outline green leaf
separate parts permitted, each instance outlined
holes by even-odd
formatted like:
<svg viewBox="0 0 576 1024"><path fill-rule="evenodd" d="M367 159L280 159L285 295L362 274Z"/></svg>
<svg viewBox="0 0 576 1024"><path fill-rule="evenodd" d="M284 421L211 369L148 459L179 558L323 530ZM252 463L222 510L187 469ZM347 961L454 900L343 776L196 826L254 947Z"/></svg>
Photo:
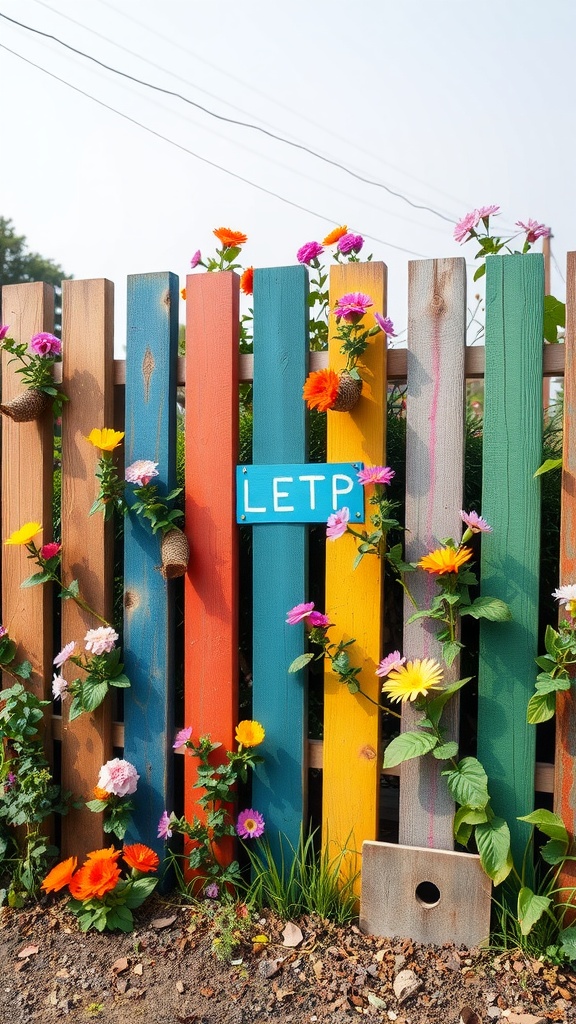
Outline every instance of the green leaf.
<svg viewBox="0 0 576 1024"><path fill-rule="evenodd" d="M550 657L556 662L556 658L558 651L559 634L554 630L552 626L547 625L545 632L545 644L546 650Z"/></svg>
<svg viewBox="0 0 576 1024"><path fill-rule="evenodd" d="M556 708L556 698L555 693L536 693L529 699L527 710L527 721L531 724L537 724L553 718Z"/></svg>
<svg viewBox="0 0 576 1024"><path fill-rule="evenodd" d="M564 328L566 321L566 307L564 303L557 299L552 295L544 295L544 302L543 329L543 335L545 340L552 344L557 343L558 339L558 327Z"/></svg>
<svg viewBox="0 0 576 1024"><path fill-rule="evenodd" d="M455 659L458 655L463 646L459 641L448 641L442 645L442 656L447 666L450 667Z"/></svg>
<svg viewBox="0 0 576 1024"><path fill-rule="evenodd" d="M11 665L12 672L21 678L25 679L29 679L32 673L32 664L26 660L18 665Z"/></svg>
<svg viewBox="0 0 576 1024"><path fill-rule="evenodd" d="M454 834L456 841L466 846L472 830L472 826L486 822L488 819L485 809L480 809L472 808L468 806L462 806L455 812L453 827ZM466 841L461 840L465 835Z"/></svg>
<svg viewBox="0 0 576 1024"><path fill-rule="evenodd" d="M500 884L509 874L513 866L513 862L510 847L510 834L508 826L504 820L498 817L494 817L488 821L475 826L475 837L483 869L496 885Z"/></svg>
<svg viewBox="0 0 576 1024"><path fill-rule="evenodd" d="M560 864L566 859L567 849L567 844L558 840L550 839L539 851L541 856L545 862L551 865L556 865Z"/></svg>
<svg viewBox="0 0 576 1024"><path fill-rule="evenodd" d="M120 673L120 674L114 677L109 679L109 685L119 688L128 688L132 685L129 679L124 673Z"/></svg>
<svg viewBox="0 0 576 1024"><path fill-rule="evenodd" d="M558 468L561 468L563 464L563 458L556 458L554 459L547 459L536 471L533 475L535 477L542 475L551 471Z"/></svg>
<svg viewBox="0 0 576 1024"><path fill-rule="evenodd" d="M482 765L476 758L466 756L458 765L456 769L442 771L442 775L446 778L448 788L455 801L461 805L467 805L473 808L485 808L489 801L489 796L487 787L488 781L486 773Z"/></svg>
<svg viewBox="0 0 576 1024"><path fill-rule="evenodd" d="M561 931L558 936L561 944L560 947L561 952L569 959L573 961L576 960L576 926L571 926Z"/></svg>
<svg viewBox="0 0 576 1024"><path fill-rule="evenodd" d="M340 674L344 674L349 670L350 666L349 656L346 651L341 651L337 656L332 659L332 668L335 673Z"/></svg>
<svg viewBox="0 0 576 1024"><path fill-rule="evenodd" d="M439 760L443 760L456 757L458 753L458 744L453 741L449 741L434 748L432 752L434 757Z"/></svg>
<svg viewBox="0 0 576 1024"><path fill-rule="evenodd" d="M295 659L290 665L288 669L288 673L294 673L299 671L303 669L314 657L314 653L307 653L301 655Z"/></svg>
<svg viewBox="0 0 576 1024"><path fill-rule="evenodd" d="M517 820L526 822L535 826L545 835L552 839L562 841L568 848L569 838L567 830L561 817L558 815L546 809L537 809L527 815L519 817Z"/></svg>
<svg viewBox="0 0 576 1024"><path fill-rule="evenodd" d="M149 876L144 878L140 878L133 882L125 901L125 905L132 909L139 907L153 891L158 883L158 878Z"/></svg>
<svg viewBox="0 0 576 1024"><path fill-rule="evenodd" d="M108 930L119 930L126 933L133 931L133 918L130 910L125 906L120 905L109 909L107 915L105 926Z"/></svg>
<svg viewBox="0 0 576 1024"><path fill-rule="evenodd" d="M419 731L407 731L394 738L385 749L383 768L393 767L407 760L424 755L432 750L438 743L437 737L430 733Z"/></svg>
<svg viewBox="0 0 576 1024"><path fill-rule="evenodd" d="M509 606L503 601L499 599L486 596L477 598L469 606L465 606L460 609L461 616L470 615L477 619L483 618L488 620L501 622L510 620L512 616Z"/></svg>
<svg viewBox="0 0 576 1024"><path fill-rule="evenodd" d="M551 899L541 896L536 895L529 887L522 887L518 893L517 910L517 915L522 935L528 935L537 921L551 904Z"/></svg>
<svg viewBox="0 0 576 1024"><path fill-rule="evenodd" d="M485 263L482 263L476 270L474 274L473 279L475 281L479 280L481 277L485 275L486 270Z"/></svg>
<svg viewBox="0 0 576 1024"><path fill-rule="evenodd" d="M97 681L93 683L87 679L84 683L82 687L81 699L84 710L91 712L97 708L103 701L108 691L108 681Z"/></svg>
<svg viewBox="0 0 576 1024"><path fill-rule="evenodd" d="M20 585L21 588L27 588L35 586L41 584L50 580L52 574L44 572L39 572L25 579Z"/></svg>
<svg viewBox="0 0 576 1024"><path fill-rule="evenodd" d="M445 705L452 695L470 681L472 677L465 677L455 681L444 688L438 695L428 702L426 710L428 716L434 727L438 726L443 709Z"/></svg>
<svg viewBox="0 0 576 1024"><path fill-rule="evenodd" d="M92 799L94 800L87 801L85 806L93 812L101 812L105 810L108 806L107 801L96 799Z"/></svg>
<svg viewBox="0 0 576 1024"><path fill-rule="evenodd" d="M73 721L82 715L85 709L83 707L80 695L76 695L73 699L69 708L69 721Z"/></svg>
<svg viewBox="0 0 576 1024"><path fill-rule="evenodd" d="M535 659L536 664L545 672L551 672L556 666L556 661L548 656L541 656Z"/></svg>
<svg viewBox="0 0 576 1024"><path fill-rule="evenodd" d="M538 673L536 684L536 691L540 694L553 693L565 690L569 690L571 686L571 680L567 673L562 676L560 675L555 678L546 672Z"/></svg>

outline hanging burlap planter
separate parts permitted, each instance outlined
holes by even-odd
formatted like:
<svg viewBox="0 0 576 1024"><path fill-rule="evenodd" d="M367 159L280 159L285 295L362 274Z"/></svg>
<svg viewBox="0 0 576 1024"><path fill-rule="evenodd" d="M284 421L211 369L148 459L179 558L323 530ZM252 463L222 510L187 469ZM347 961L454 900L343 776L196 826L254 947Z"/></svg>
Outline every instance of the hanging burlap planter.
<svg viewBox="0 0 576 1024"><path fill-rule="evenodd" d="M29 389L6 404L0 404L0 412L8 416L15 422L24 422L36 420L42 415L51 403L50 397L45 393L36 389Z"/></svg>
<svg viewBox="0 0 576 1024"><path fill-rule="evenodd" d="M335 403L330 407L330 411L341 412L349 412L355 407L361 395L362 387L362 380L356 380L346 371L342 371L339 375L339 387Z"/></svg>
<svg viewBox="0 0 576 1024"><path fill-rule="evenodd" d="M174 528L162 536L161 545L161 563L160 571L166 580L185 575L187 568L190 554L188 542L184 533L179 528Z"/></svg>

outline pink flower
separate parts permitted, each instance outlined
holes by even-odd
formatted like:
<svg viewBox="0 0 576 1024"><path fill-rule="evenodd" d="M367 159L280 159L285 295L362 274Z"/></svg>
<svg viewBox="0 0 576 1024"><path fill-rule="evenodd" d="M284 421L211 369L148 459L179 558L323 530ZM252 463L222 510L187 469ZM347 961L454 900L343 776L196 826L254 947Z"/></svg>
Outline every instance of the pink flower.
<svg viewBox="0 0 576 1024"><path fill-rule="evenodd" d="M58 338L51 334L46 332L41 332L32 337L29 344L30 349L37 355L43 357L47 357L61 354L61 342Z"/></svg>
<svg viewBox="0 0 576 1024"><path fill-rule="evenodd" d="M334 309L334 313L338 319L342 318L347 322L352 323L356 323L366 312L373 304L371 297L363 293L358 292L354 293L347 293L338 300Z"/></svg>
<svg viewBox="0 0 576 1024"><path fill-rule="evenodd" d="M347 233L338 240L337 248L343 255L347 255L351 253L359 253L364 245L364 240L362 236L351 233Z"/></svg>
<svg viewBox="0 0 576 1024"><path fill-rule="evenodd" d="M0 325L0 341L4 340L4 339L7 335L9 329L9 325Z"/></svg>
<svg viewBox="0 0 576 1024"><path fill-rule="evenodd" d="M61 675L54 675L52 683L52 692L54 699L65 699L67 695L68 683Z"/></svg>
<svg viewBox="0 0 576 1024"><path fill-rule="evenodd" d="M100 768L97 786L117 796L122 797L136 793L137 783L140 777L135 768L130 762L115 757Z"/></svg>
<svg viewBox="0 0 576 1024"><path fill-rule="evenodd" d="M326 534L327 538L334 540L342 536L346 531L350 514L348 506L343 508L328 516Z"/></svg>
<svg viewBox="0 0 576 1024"><path fill-rule="evenodd" d="M397 668L404 664L406 661L406 657L401 657L400 652L397 650L388 655L387 657L380 661L378 668L375 670L375 674L379 676L387 676L392 669Z"/></svg>
<svg viewBox="0 0 576 1024"><path fill-rule="evenodd" d="M51 542L42 546L40 550L40 555L41 559L45 561L51 558L56 556L61 550L61 544L55 542Z"/></svg>
<svg viewBox="0 0 576 1024"><path fill-rule="evenodd" d="M308 617L310 612L314 609L314 602L308 603L301 603L295 606L290 610L288 611L287 616L286 623L292 625L296 624Z"/></svg>
<svg viewBox="0 0 576 1024"><path fill-rule="evenodd" d="M4 637L8 632L7 628L2 625L0 625L0 639Z"/></svg>
<svg viewBox="0 0 576 1024"><path fill-rule="evenodd" d="M388 467L376 466L371 467L367 467L357 472L357 477L361 485L374 484L379 484L388 485L395 475L395 471Z"/></svg>
<svg viewBox="0 0 576 1024"><path fill-rule="evenodd" d="M190 264L191 268L193 269L198 265L201 260L201 251L197 250L191 259Z"/></svg>
<svg viewBox="0 0 576 1024"><path fill-rule="evenodd" d="M217 899L219 894L219 886L214 882L206 886L204 892L204 896L209 899Z"/></svg>
<svg viewBox="0 0 576 1024"><path fill-rule="evenodd" d="M95 629L89 630L84 638L86 649L95 655L99 655L110 652L114 648L115 642L120 637L113 628L101 626Z"/></svg>
<svg viewBox="0 0 576 1024"><path fill-rule="evenodd" d="M322 245L316 241L312 241L304 244L297 252L297 260L302 264L309 264L321 254L324 250Z"/></svg>
<svg viewBox="0 0 576 1024"><path fill-rule="evenodd" d="M516 222L516 225L526 232L526 241L529 243L533 243L540 237L550 237L551 229L543 224L531 219L526 223L520 221Z"/></svg>
<svg viewBox="0 0 576 1024"><path fill-rule="evenodd" d="M456 241L461 243L468 240L468 236L474 229L479 222L478 211L474 210L466 215L460 222L458 222L454 230L454 237Z"/></svg>
<svg viewBox="0 0 576 1024"><path fill-rule="evenodd" d="M375 320L382 331L391 337L396 337L396 333L394 329L394 325L392 321L389 317L385 317L381 314L377 312L374 315Z"/></svg>
<svg viewBox="0 0 576 1024"><path fill-rule="evenodd" d="M164 810L159 821L157 834L158 838L166 839L172 836L173 832L170 828L172 817L166 810Z"/></svg>
<svg viewBox="0 0 576 1024"><path fill-rule="evenodd" d="M241 838L248 839L257 838L263 834L265 827L265 822L263 817L259 812L252 809L248 809L239 813L236 825L236 832Z"/></svg>
<svg viewBox="0 0 576 1024"><path fill-rule="evenodd" d="M74 653L75 649L75 641L71 641L61 650L53 660L53 664L57 667L61 667L70 657Z"/></svg>
<svg viewBox="0 0 576 1024"><path fill-rule="evenodd" d="M125 469L125 478L128 482L137 484L139 486L144 486L148 484L151 478L159 475L156 468L159 463L146 460L137 460Z"/></svg>
<svg viewBox="0 0 576 1024"><path fill-rule="evenodd" d="M463 510L460 510L460 517L466 525L473 533L486 532L492 532L492 527L488 524L484 518L474 511L468 513Z"/></svg>
<svg viewBox="0 0 576 1024"><path fill-rule="evenodd" d="M307 618L307 621L310 626L314 628L326 628L331 625L329 617L317 611L312 611Z"/></svg>
<svg viewBox="0 0 576 1024"><path fill-rule="evenodd" d="M500 207L497 205L489 205L481 207L475 211L477 215L477 224L482 219L487 218L500 212Z"/></svg>
<svg viewBox="0 0 576 1024"><path fill-rule="evenodd" d="M173 749L176 750L178 749L188 742L192 734L192 727L185 727L177 732L173 745Z"/></svg>

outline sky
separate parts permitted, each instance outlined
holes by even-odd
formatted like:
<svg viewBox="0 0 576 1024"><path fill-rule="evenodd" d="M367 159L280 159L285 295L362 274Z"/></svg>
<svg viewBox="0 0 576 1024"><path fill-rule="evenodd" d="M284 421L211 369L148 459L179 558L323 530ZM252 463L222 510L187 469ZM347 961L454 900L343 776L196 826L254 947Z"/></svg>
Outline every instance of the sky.
<svg viewBox="0 0 576 1024"><path fill-rule="evenodd" d="M389 313L400 332L405 325L408 260L464 255L472 265L475 249L453 241L454 224L468 211L485 204L501 205L500 230L531 217L552 227L552 293L563 299L566 252L576 246L573 49L576 38L576 5L570 0L489 0L289 0L283 5L265 0L137 0L0 0L0 13L30 27L24 29L0 16L0 102L3 156L0 166L0 215L10 218L31 249L54 260L76 278L109 278L115 283L117 352L123 348L126 278L128 274L173 270L184 281L194 251L215 252L214 227L225 226L247 233L243 265L280 266L294 263L297 248L342 223L367 237L365 250L389 266ZM112 68L187 98L190 103L127 79L29 30L46 32ZM306 149L269 137L258 126ZM222 117L246 122L250 127L227 123Z"/></svg>

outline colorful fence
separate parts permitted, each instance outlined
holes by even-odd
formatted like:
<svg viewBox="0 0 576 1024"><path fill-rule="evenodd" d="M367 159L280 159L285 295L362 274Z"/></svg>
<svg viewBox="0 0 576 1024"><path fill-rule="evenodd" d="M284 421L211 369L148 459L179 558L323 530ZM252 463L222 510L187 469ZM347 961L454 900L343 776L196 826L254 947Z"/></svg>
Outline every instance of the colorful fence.
<svg viewBox="0 0 576 1024"><path fill-rule="evenodd" d="M176 463L176 388L185 386L185 514L191 557L184 588L184 626L175 624L174 585L158 574L158 540L129 518L125 529L124 660L132 685L124 694L124 723L113 721L110 696L98 711L70 723L54 709L46 717L46 745L59 744L63 787L89 799L101 764L121 747L141 774L132 837L157 847L157 819L173 800L174 658L177 628L184 628L185 723L231 747L238 714L238 526L236 520L235 470L238 459L238 381L254 380L254 464L303 464L308 460L306 414L300 391L309 368L342 365L336 342L327 353L308 353L308 272L301 266L256 271L254 281L254 356L238 356L238 279L230 272L187 277L186 358L178 358L178 279L170 273L129 277L126 361L113 359L113 287L109 281L66 281L63 290L63 388L69 399L62 418L62 569L65 582L77 578L90 605L110 619L113 587L112 525L87 513L94 499L97 452L83 440L96 425L125 429L125 462L147 457L159 463L161 487L173 487ZM533 809L535 790L555 793L556 808L574 831L576 718L571 692L559 701L556 767L535 762L535 730L525 722L526 703L534 687L539 580L539 480L532 476L541 462L542 376L565 376L565 439L573 435L576 379L574 364L576 254L569 254L566 344L542 347L543 263L540 255L493 257L487 262L486 347L466 348L466 288L464 259L417 261L410 264L408 350L386 350L383 334L374 337L366 354L363 397L352 413L328 415L328 462L386 463L386 383L407 381L406 519L408 559L418 557L462 525L465 379L486 377L482 511L495 530L482 538L482 586L511 605L514 622L482 624L479 678L479 755L488 770L494 809L511 823L515 850L526 836L514 818ZM301 823L307 821L308 767L323 767L323 833L337 843L377 838L381 768L380 717L374 706L325 673L324 742L308 741L306 678L286 668L306 648L303 625L286 625L286 610L308 598L307 526L264 522L253 526L253 716L265 725L264 765L255 773L252 804L264 813L272 842L280 831L296 843ZM362 666L361 687L376 700L380 686L374 670L383 654L384 600L381 562L368 557L353 571L355 540L348 535L326 549L326 608L334 640L355 638L351 661ZM2 420L2 537L33 519L43 524L43 543L51 539L53 433L50 415L32 424ZM50 697L54 650L52 595L47 587L19 588L29 571L24 549L2 546L2 621L33 665L32 687L39 696ZM400 784L400 842L451 850L453 807L432 757L403 765ZM45 284L4 287L1 318L22 341L53 324L53 295ZM365 291L385 314L386 267L369 262L332 268L331 303L344 292ZM566 445L562 499L561 584L574 581L575 455ZM102 844L102 818L81 808L63 820L63 853L79 855ZM405 627L404 650L411 657L435 656L439 649L433 634L419 623ZM69 600L62 610L62 644L80 637L96 623ZM194 814L195 765L185 758L185 811ZM20 391L20 383L2 356L2 401ZM457 736L459 708L453 702L450 729ZM420 581L414 596L429 598L427 579Z"/></svg>

